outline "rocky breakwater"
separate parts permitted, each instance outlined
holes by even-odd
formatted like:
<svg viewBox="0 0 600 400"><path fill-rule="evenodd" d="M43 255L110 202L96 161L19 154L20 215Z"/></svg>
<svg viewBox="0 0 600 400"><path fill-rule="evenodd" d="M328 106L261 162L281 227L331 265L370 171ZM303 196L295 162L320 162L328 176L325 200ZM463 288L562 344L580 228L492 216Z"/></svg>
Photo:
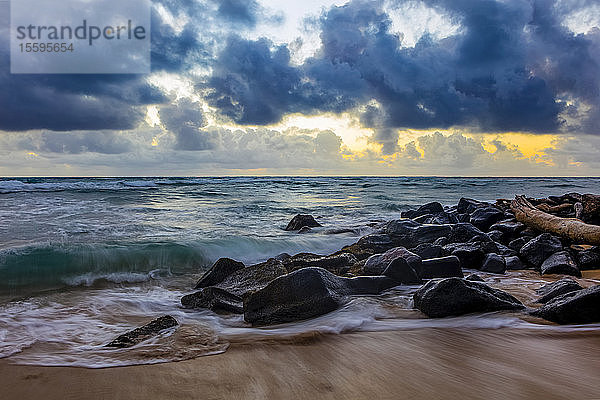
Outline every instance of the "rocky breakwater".
<svg viewBox="0 0 600 400"><path fill-rule="evenodd" d="M377 225L371 233L331 255L303 253L295 255L282 254L259 264L248 266L231 259L219 259L194 287L197 291L183 297L180 303L187 308L206 308L221 313L242 313L246 321L254 325L268 325L307 319L333 311L341 306L353 296L376 295L398 285L414 285L414 307L431 318L495 311L525 312L557 323L577 323L600 322L599 286L583 289L574 281L560 281L553 287L540 293L542 306L527 308L512 295L487 285L476 274L463 279L465 270L477 270L500 277L508 270L529 269L544 275L571 275L579 278L583 269L600 269L600 252L597 247L575 242L570 238L544 232L517 220L509 204L502 200L494 204L462 198L456 206L446 206L433 202L402 214L402 218ZM315 220L304 215L295 217L287 229L298 230ZM588 221L597 221L596 216L588 206L585 214ZM564 215L567 206L555 209Z"/></svg>
<svg viewBox="0 0 600 400"><path fill-rule="evenodd" d="M183 297L180 301L185 308L207 308L219 313L242 313L246 321L254 325L268 325L307 319L333 311L341 306L353 296L376 295L398 285L424 285L414 293L414 306L431 318L502 310L521 311L527 308L510 294L488 286L477 276L464 277L463 270L476 270L501 276L508 270L531 269L545 275L554 274L581 276L581 269L600 268L600 252L598 248L540 231L518 221L507 202L501 200L494 204L462 198L457 205L445 207L435 201L405 212L400 219L377 225L372 233L331 255L301 253L293 256L282 254L259 264L248 266L231 259L219 259L196 285L197 291ZM597 298L597 287L574 292L575 281L558 281L555 288L547 289L540 300L545 306L527 312L555 322L600 322L596 310L600 308ZM297 215L285 230L295 230L318 225L312 216ZM567 207L562 206L557 210L564 214ZM587 218L594 221L595 216L588 213ZM584 311L574 312L576 306Z"/></svg>

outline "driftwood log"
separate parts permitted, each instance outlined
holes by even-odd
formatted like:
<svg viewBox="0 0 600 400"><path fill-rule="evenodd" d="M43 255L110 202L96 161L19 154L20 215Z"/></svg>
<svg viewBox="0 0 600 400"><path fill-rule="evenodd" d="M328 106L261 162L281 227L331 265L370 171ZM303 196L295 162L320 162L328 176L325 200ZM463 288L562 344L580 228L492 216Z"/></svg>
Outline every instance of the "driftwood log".
<svg viewBox="0 0 600 400"><path fill-rule="evenodd" d="M511 209L515 215L516 219L526 225L543 232L552 233L571 240L576 243L595 245L600 245L600 226L586 224L580 220L572 218L562 218L549 214L538 209L534 206L523 196L517 196L511 203Z"/></svg>

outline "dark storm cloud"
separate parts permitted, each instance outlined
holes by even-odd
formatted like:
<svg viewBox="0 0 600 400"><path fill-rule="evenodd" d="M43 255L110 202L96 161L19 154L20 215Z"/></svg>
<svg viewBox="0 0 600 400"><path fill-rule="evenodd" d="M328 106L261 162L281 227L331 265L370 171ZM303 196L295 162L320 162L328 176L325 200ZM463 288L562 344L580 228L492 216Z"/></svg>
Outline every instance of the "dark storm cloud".
<svg viewBox="0 0 600 400"><path fill-rule="evenodd" d="M361 95L361 85L359 72L343 64L334 64L326 60L319 59L311 60L301 68L290 65L290 51L286 45L274 46L270 40L263 38L256 41L245 40L237 36L231 36L215 64L213 74L208 84L212 91L208 98L211 104L219 108L222 113L241 124L266 124L278 122L285 113L328 111L340 112L355 106ZM315 76L311 80L307 79L310 72Z"/></svg>
<svg viewBox="0 0 600 400"><path fill-rule="evenodd" d="M391 32L391 22L380 1L354 1L342 7L334 7L320 17L319 26L322 45L319 54L299 66L291 64L287 46L275 46L266 39L253 41L232 37L218 59L209 85L213 90L210 102L239 124L261 124L277 122L287 113L300 112L309 114L325 111L341 112L375 99L379 106L367 107L361 119L366 126L376 128L376 138L391 152L395 144L395 128L431 129L458 126L475 126L486 132L519 131L546 133L597 126L599 122L599 35L594 33L575 35L562 25L563 18L574 7L556 7L549 1L446 0L425 2L462 26L457 35L437 40L426 33L413 48L402 47L401 36ZM575 118L577 123L568 125L562 118L563 112Z"/></svg>
<svg viewBox="0 0 600 400"><path fill-rule="evenodd" d="M147 82L144 75L11 75L9 60L9 20L8 3L0 3L0 93L0 130L15 131L38 129L48 129L56 131L113 129L128 129L135 128L145 115L144 105L165 103L168 99L160 90ZM158 14L155 8L152 15L152 68L154 72L160 71L179 72L188 66L190 57L208 58L204 48L197 38L197 29L191 21L179 32L175 32ZM160 4L176 15L182 12L192 16L202 11L202 4L191 1L176 1L162 0L154 4Z"/></svg>

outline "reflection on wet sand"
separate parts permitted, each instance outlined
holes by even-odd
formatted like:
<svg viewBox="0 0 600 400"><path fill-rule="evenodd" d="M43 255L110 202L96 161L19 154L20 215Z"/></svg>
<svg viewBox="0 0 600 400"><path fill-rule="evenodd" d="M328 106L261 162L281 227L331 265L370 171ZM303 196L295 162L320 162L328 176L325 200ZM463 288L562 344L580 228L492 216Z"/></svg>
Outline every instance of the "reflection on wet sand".
<svg viewBox="0 0 600 400"><path fill-rule="evenodd" d="M300 399L442 399L454 398L489 399L591 399L600 397L600 387L597 383L600 376L600 333L592 331L572 332L502 329L429 329L403 331L328 335L294 343L233 345L226 353L182 362L106 369L59 368L16 366L0 360L0 374L5 392L2 398L13 399L33 398L62 399L67 392L72 398L185 399L189 398Z"/></svg>

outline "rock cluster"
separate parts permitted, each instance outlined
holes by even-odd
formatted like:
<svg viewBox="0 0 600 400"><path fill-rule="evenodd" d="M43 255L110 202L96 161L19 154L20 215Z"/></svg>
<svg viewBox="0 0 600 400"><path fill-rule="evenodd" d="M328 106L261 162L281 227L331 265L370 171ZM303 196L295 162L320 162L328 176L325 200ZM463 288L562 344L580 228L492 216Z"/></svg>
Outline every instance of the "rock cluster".
<svg viewBox="0 0 600 400"><path fill-rule="evenodd" d="M525 309L524 305L510 294L488 286L480 276L473 274L463 280L463 270L475 270L495 274L504 274L506 270L532 269L544 274L560 274L580 277L582 269L600 268L600 252L597 247L573 245L566 240L532 229L517 221L501 200L494 204L463 198L456 206L445 207L435 201L401 214L403 218L376 225L370 233L336 253L327 256L305 253L294 255L282 254L263 263L249 266L230 259L220 259L196 284L197 291L182 298L180 303L187 308L207 308L217 312L244 314L244 319L254 325L274 324L310 318L338 309L350 296L375 295L398 285L419 285L427 281L414 295L414 306L429 317L444 317L469 313ZM598 300L600 288L583 289L573 280L561 280L539 290L541 308L531 312L537 316L561 323L600 321ZM321 225L311 216L299 214L291 220L285 230L298 231Z"/></svg>

